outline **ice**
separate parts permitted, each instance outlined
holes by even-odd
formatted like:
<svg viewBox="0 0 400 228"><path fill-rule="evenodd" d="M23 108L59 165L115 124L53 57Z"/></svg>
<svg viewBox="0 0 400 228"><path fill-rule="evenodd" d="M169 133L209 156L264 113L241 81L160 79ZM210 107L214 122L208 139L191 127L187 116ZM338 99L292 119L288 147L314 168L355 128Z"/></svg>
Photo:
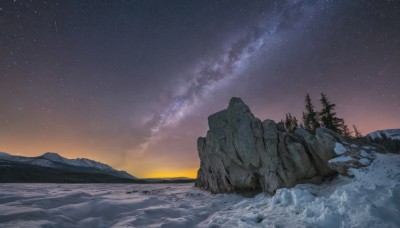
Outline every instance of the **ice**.
<svg viewBox="0 0 400 228"><path fill-rule="evenodd" d="M342 145L344 144L339 143L335 143L335 145L334 150L337 155L340 155L346 152L348 150Z"/></svg>
<svg viewBox="0 0 400 228"><path fill-rule="evenodd" d="M320 185L302 184L290 189L279 189L273 197L262 193L251 198L235 194L212 194L194 187L193 184L8 184L0 184L0 227L383 227L400 227L400 156L392 154L375 154L376 158L368 167L349 170L354 174L354 178L339 176L331 181Z"/></svg>

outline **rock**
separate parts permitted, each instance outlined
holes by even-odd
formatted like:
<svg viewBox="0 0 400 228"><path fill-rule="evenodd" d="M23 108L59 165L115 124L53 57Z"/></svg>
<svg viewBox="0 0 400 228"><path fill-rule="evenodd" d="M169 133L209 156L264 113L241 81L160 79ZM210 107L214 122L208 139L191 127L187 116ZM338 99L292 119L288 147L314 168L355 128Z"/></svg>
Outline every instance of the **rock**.
<svg viewBox="0 0 400 228"><path fill-rule="evenodd" d="M294 134L284 131L281 125L276 123L272 120L266 120L262 122L253 115L247 105L239 98L231 98L228 108L208 117L209 130L206 137L199 137L197 144L200 160L200 167L195 185L213 193L236 192L253 190L274 193L278 188L291 187L298 183L319 183L323 177L335 174L335 170L328 166L328 161L336 156L334 151L335 143L343 140L340 135L327 129L317 129L315 137L303 129L297 129Z"/></svg>
<svg viewBox="0 0 400 228"><path fill-rule="evenodd" d="M342 136L338 133L326 128L320 128L316 129L316 135L324 134L324 133L331 136L332 137L333 137L339 142L343 142L344 140Z"/></svg>
<svg viewBox="0 0 400 228"><path fill-rule="evenodd" d="M294 185L295 177L294 179L293 171L294 167L289 158L288 160L288 153L284 147L284 141L283 139L284 135L278 131L278 126L274 121L270 120L265 120L262 124L264 132L263 136L264 144L264 149L259 152L259 155L262 167L260 168L258 173L260 177L260 183L264 191L272 193L278 188L282 186L290 187Z"/></svg>
<svg viewBox="0 0 400 228"><path fill-rule="evenodd" d="M378 151L382 153L377 147L369 146L364 146L360 147L354 144L336 143L336 148L343 148L337 157L333 158L328 161L328 166L332 169L336 171L340 174L346 176L353 177L353 173L348 171L351 168L361 168L370 165L375 158L375 153Z"/></svg>
<svg viewBox="0 0 400 228"><path fill-rule="evenodd" d="M313 178L317 173L317 172L311 160L307 154L304 147L303 146L296 138L292 136L288 136L286 139L286 147L293 162L294 166L294 170L296 175L296 179L298 180L307 179Z"/></svg>
<svg viewBox="0 0 400 228"><path fill-rule="evenodd" d="M329 134L316 133L316 136L310 135L312 134L301 128L295 130L294 134L302 140L306 150L310 156L315 166L318 171L320 176L325 176L333 174L334 172L328 165L328 161L335 156L334 147L335 143L334 142L331 148L327 147L328 143L323 144L319 143L331 140L334 137L329 137L328 138ZM319 139L318 141L317 136Z"/></svg>
<svg viewBox="0 0 400 228"><path fill-rule="evenodd" d="M232 98L230 102L227 110L228 120L228 149L236 152L236 154L240 161L240 164L246 167L258 168L260 164L259 156L256 151L256 143L257 131L260 131L260 126L259 122L250 111L249 107L245 104L244 104L240 98Z"/></svg>
<svg viewBox="0 0 400 228"><path fill-rule="evenodd" d="M281 122L277 123L277 125L278 131L282 132L286 132L286 130L283 122Z"/></svg>
<svg viewBox="0 0 400 228"><path fill-rule="evenodd" d="M315 137L317 141L319 146L318 150L318 154L322 160L326 162L327 161L334 157L335 157L336 153L335 152L332 148L334 148L336 143L337 142L341 142L344 140L343 139L338 133L328 129L324 128L318 128L317 130L316 128L316 133Z"/></svg>

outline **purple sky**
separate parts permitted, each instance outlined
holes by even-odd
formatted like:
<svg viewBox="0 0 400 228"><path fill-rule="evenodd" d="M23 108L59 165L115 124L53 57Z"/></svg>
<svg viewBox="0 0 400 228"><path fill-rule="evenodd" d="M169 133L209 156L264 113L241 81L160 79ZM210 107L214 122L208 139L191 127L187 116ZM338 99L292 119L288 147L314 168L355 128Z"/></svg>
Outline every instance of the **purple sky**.
<svg viewBox="0 0 400 228"><path fill-rule="evenodd" d="M196 148L196 138L207 133L207 116L227 107L229 99L234 96L242 98L258 118L280 120L289 111L300 119L304 106L304 95L309 92L318 110L319 93L324 92L337 106L337 113L350 126L354 124L364 133L387 128L400 128L400 1L171 1L60 1L34 2L17 0L0 3L0 120L0 151L36 156L50 150L70 158L85 157L103 162L141 177L170 176L194 176L199 164Z"/></svg>

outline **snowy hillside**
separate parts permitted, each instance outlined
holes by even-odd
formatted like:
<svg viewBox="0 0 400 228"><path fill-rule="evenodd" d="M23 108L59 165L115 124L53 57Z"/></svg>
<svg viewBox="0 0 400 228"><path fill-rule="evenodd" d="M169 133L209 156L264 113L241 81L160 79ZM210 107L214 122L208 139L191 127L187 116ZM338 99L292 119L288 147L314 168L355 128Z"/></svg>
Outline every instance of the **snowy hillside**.
<svg viewBox="0 0 400 228"><path fill-rule="evenodd" d="M57 162L61 162L67 164L75 166L88 167L94 168L106 171L114 170L113 168L105 164L91 160L85 158L69 159L62 157L58 154L53 152L48 152L39 157L46 159Z"/></svg>
<svg viewBox="0 0 400 228"><path fill-rule="evenodd" d="M400 140L400 129L389 129L385 130L381 130L373 132L368 134L369 137L374 140L374 139L378 139L389 138L395 140Z"/></svg>
<svg viewBox="0 0 400 228"><path fill-rule="evenodd" d="M132 184L76 184L72 185L58 184L0 184L0 227L38 227L42 226L85 227L244 227L400 227L400 156L393 154L376 154L376 158L369 167L353 170L356 178L350 178L339 176L330 182L319 186L310 184L299 185L291 189L280 189L273 197L263 194L248 198L234 194L222 194L214 195L194 187L193 184L148 184L144 185Z"/></svg>
<svg viewBox="0 0 400 228"><path fill-rule="evenodd" d="M93 172L102 173L114 176L121 178L136 179L137 178L129 174L124 171L120 171L116 170L109 166L105 164L88 159L84 158L70 159L65 158L56 153L52 152L48 152L38 157L34 157L14 156L0 151L0 162L5 161L10 162L2 165L10 165L14 164L21 165L25 165L43 167L67 171Z"/></svg>

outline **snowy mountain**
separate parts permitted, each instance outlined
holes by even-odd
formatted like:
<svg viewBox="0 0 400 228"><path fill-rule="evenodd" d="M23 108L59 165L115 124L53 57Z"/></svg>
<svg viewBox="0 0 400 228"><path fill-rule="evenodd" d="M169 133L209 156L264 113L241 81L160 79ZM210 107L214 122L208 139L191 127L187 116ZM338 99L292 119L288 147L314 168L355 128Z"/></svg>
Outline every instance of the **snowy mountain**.
<svg viewBox="0 0 400 228"><path fill-rule="evenodd" d="M400 129L388 129L386 130L381 130L370 133L367 136L374 140L377 139L385 139L400 140Z"/></svg>
<svg viewBox="0 0 400 228"><path fill-rule="evenodd" d="M76 175L78 173L83 174L73 179L79 182L85 182L85 177L90 177L88 181L102 182L100 176L105 176L104 180L109 180L112 182L113 178L119 179L127 181L132 180L137 180L137 178L124 171L118 171L105 164L84 158L71 159L65 158L54 152L49 152L37 157L14 156L0 151L0 169L6 169L0 175L0 181L7 182L7 180L13 181L18 181L18 177L23 176L29 181L29 175L32 176L29 172L33 170L41 174L36 177L46 182L46 175L50 175L49 177L54 173L66 173ZM63 182L62 177L59 182ZM50 179L54 179L52 176ZM7 173L7 177L5 173Z"/></svg>

